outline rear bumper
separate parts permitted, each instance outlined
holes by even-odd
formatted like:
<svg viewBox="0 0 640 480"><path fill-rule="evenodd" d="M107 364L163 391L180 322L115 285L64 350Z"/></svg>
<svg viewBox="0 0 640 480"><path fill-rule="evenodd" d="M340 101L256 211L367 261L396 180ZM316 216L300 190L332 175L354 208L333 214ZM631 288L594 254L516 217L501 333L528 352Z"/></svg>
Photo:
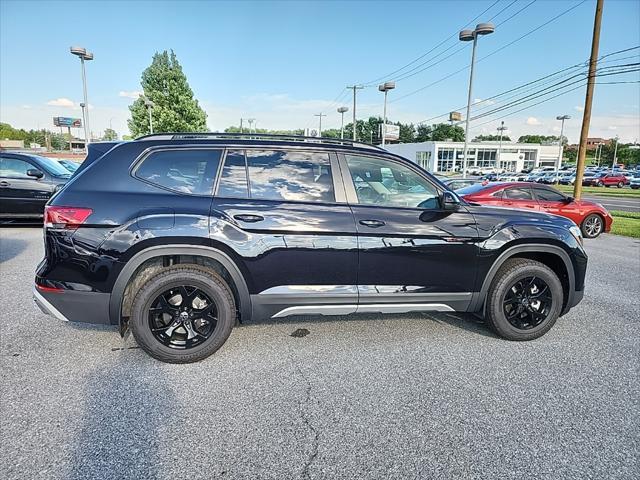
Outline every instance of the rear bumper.
<svg viewBox="0 0 640 480"><path fill-rule="evenodd" d="M69 290L63 290L59 292L49 292L41 291L34 285L33 294L34 300L43 313L50 315L60 320L86 323L101 324L110 324L109 313L109 303L110 295L106 293L89 292Z"/></svg>

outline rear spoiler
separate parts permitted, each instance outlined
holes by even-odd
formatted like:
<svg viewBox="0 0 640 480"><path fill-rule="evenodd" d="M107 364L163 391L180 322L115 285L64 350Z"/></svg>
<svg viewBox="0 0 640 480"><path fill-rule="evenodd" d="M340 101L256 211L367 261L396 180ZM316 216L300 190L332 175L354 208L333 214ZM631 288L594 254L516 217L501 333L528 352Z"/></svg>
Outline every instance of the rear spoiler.
<svg viewBox="0 0 640 480"><path fill-rule="evenodd" d="M84 160L81 164L79 168L73 173L72 178L75 177L87 168L106 153L114 147L123 142L97 142L88 144L87 154Z"/></svg>

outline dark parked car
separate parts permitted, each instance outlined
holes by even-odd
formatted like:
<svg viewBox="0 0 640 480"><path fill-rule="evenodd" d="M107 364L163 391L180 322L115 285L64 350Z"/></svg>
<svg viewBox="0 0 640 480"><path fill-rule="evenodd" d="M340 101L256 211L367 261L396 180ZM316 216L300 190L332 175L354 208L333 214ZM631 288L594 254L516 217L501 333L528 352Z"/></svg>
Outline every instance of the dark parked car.
<svg viewBox="0 0 640 480"><path fill-rule="evenodd" d="M72 173L76 171L79 167L80 163L74 161L63 159L58 159L57 161L65 167L68 171Z"/></svg>
<svg viewBox="0 0 640 480"><path fill-rule="evenodd" d="M28 153L1 151L0 156L0 218L42 218L44 213L44 206L51 196L55 192L70 179L71 173L60 164L52 159Z"/></svg>
<svg viewBox="0 0 640 480"><path fill-rule="evenodd" d="M222 347L236 322L299 315L343 315L358 312L460 311L478 313L503 338L528 341L546 333L558 318L582 299L587 261L579 228L570 220L553 215L470 205L417 165L377 147L344 140L281 136L226 134L158 134L110 147L91 144L86 161L67 185L46 205L45 256L37 269L33 296L44 311L64 320L120 325L122 335L130 328L140 346L153 357L169 362L190 362L203 359Z"/></svg>

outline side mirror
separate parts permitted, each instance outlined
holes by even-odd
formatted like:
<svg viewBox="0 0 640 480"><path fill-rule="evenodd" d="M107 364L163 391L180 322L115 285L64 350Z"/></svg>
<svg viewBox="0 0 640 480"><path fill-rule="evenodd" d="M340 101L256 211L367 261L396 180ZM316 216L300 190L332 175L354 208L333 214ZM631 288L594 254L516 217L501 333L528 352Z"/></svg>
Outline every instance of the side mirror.
<svg viewBox="0 0 640 480"><path fill-rule="evenodd" d="M458 211L460 207L460 201L456 195L448 191L444 191L441 199L442 209L446 211Z"/></svg>
<svg viewBox="0 0 640 480"><path fill-rule="evenodd" d="M566 203L570 203L574 202L575 198L571 196L567 196L566 198L565 196L565 201Z"/></svg>
<svg viewBox="0 0 640 480"><path fill-rule="evenodd" d="M44 175L45 174L41 171L37 169L28 169L26 173L28 177L34 177L38 179L41 179Z"/></svg>

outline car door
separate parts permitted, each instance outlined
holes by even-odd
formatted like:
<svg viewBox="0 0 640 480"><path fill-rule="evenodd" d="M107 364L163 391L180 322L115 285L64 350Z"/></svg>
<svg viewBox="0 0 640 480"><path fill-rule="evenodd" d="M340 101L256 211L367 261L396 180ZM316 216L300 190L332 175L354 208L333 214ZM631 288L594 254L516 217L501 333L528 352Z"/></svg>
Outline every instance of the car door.
<svg viewBox="0 0 640 480"><path fill-rule="evenodd" d="M254 314L259 317L280 316L301 313L355 313L357 302L357 234L352 212L346 201L335 154L324 150L290 147L291 148L231 149L227 151L211 208L211 238L225 236L231 240L237 258L247 273Z"/></svg>
<svg viewBox="0 0 640 480"><path fill-rule="evenodd" d="M539 210L539 206L531 190L531 187L527 185L511 187L505 188L502 195L502 206L519 209L535 210Z"/></svg>
<svg viewBox="0 0 640 480"><path fill-rule="evenodd" d="M45 204L52 192L52 187L44 178L44 171L25 159L12 155L3 154L0 158L0 199L1 209L0 214L11 216L18 216L33 217L43 215ZM27 171L35 169L43 173L43 177L39 178L28 176Z"/></svg>
<svg viewBox="0 0 640 480"><path fill-rule="evenodd" d="M339 156L341 170L347 196L354 214L358 236L358 271L359 311L379 311L386 312L414 310L464 310L470 301L476 274L476 242L478 235L475 219L462 204L457 211L444 211L440 196L443 192L420 170L394 159L377 156L345 153Z"/></svg>
<svg viewBox="0 0 640 480"><path fill-rule="evenodd" d="M579 209L576 203L568 200L571 199L560 192L552 188L539 186L535 186L533 190L541 211L545 213L549 213L566 217L571 218L579 224L580 220L576 220L580 214Z"/></svg>

